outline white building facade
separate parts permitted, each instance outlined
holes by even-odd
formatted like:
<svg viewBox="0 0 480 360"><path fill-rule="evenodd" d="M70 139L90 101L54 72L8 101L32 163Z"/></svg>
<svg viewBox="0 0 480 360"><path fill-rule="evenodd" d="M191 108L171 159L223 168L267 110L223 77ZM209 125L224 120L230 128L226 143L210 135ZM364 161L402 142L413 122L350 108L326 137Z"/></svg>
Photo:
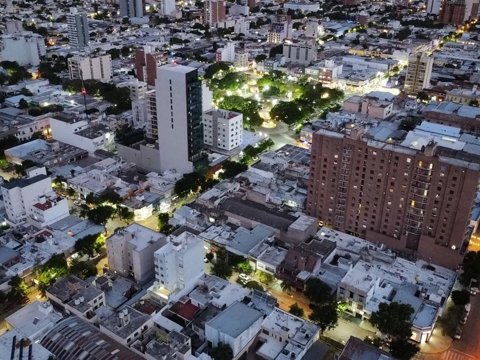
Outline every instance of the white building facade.
<svg viewBox="0 0 480 360"><path fill-rule="evenodd" d="M165 236L161 234L138 224L133 224L127 227L117 230L114 234L107 239L106 244L109 267L124 276L131 277L139 284L143 284L153 278L154 274L154 252L166 244Z"/></svg>
<svg viewBox="0 0 480 360"><path fill-rule="evenodd" d="M5 35L1 37L0 56L3 61L16 61L19 65L23 66L27 65L36 66L40 65L40 58L46 54L45 42L43 37L37 34L25 32L24 33L11 35Z"/></svg>
<svg viewBox="0 0 480 360"><path fill-rule="evenodd" d="M158 126L158 140L160 155L160 167L162 171L175 170L180 173L191 173L194 169L195 163L202 158L203 137L202 116L202 85L195 68L174 64L168 64L157 68L156 91L156 107Z"/></svg>
<svg viewBox="0 0 480 360"><path fill-rule="evenodd" d="M203 113L204 144L221 150L230 151L241 145L243 141L243 114L231 111L219 109L213 109Z"/></svg>
<svg viewBox="0 0 480 360"><path fill-rule="evenodd" d="M70 79L96 80L107 83L111 80L112 74L112 61L110 54L92 57L88 56L76 55L68 59L68 66Z"/></svg>
<svg viewBox="0 0 480 360"><path fill-rule="evenodd" d="M156 278L155 284L153 287L153 293L165 299L169 299L174 294L186 289L192 289L198 280L204 273L204 254L203 239L187 231L175 237L171 236L168 239L168 243L156 251L154 255Z"/></svg>

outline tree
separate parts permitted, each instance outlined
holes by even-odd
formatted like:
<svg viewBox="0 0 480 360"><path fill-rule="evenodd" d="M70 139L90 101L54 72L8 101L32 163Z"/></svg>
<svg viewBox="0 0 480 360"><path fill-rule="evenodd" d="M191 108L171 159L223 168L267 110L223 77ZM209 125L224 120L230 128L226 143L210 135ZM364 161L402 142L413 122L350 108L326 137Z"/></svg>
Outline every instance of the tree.
<svg viewBox="0 0 480 360"><path fill-rule="evenodd" d="M292 285L291 283L286 281L282 281L281 286L282 291L289 293L292 289Z"/></svg>
<svg viewBox="0 0 480 360"><path fill-rule="evenodd" d="M29 107L29 103L23 98L21 99L20 100L18 105L19 109L28 109Z"/></svg>
<svg viewBox="0 0 480 360"><path fill-rule="evenodd" d="M424 91L420 91L417 95L416 97L417 101L426 103L430 101L430 96Z"/></svg>
<svg viewBox="0 0 480 360"><path fill-rule="evenodd" d="M252 273L253 271L253 269L249 262L245 261L238 264L237 265L238 271L242 273L247 274L247 275Z"/></svg>
<svg viewBox="0 0 480 360"><path fill-rule="evenodd" d="M205 256L208 261L211 262L213 260L214 256L215 255L211 252L208 252Z"/></svg>
<svg viewBox="0 0 480 360"><path fill-rule="evenodd" d="M274 278L272 275L262 271L257 271L256 275L261 283L267 285L273 282Z"/></svg>
<svg viewBox="0 0 480 360"><path fill-rule="evenodd" d="M100 195L98 199L98 203L101 203L106 202L112 204L120 204L122 201L122 197L111 188L106 188Z"/></svg>
<svg viewBox="0 0 480 360"><path fill-rule="evenodd" d="M206 182L206 178L202 175L198 173L194 172L193 173L185 174L182 179L178 180L175 185L174 192L180 197L185 197L192 193L195 193L201 190L205 186Z"/></svg>
<svg viewBox="0 0 480 360"><path fill-rule="evenodd" d="M232 268L228 263L227 254L225 250L221 250L217 252L216 260L213 262L212 269L212 273L217 276L222 278L227 279L231 276L233 272Z"/></svg>
<svg viewBox="0 0 480 360"><path fill-rule="evenodd" d="M465 286L469 286L472 279L478 279L480 276L480 252L469 251L465 256L463 260L463 265L462 267L463 271L460 276L460 283Z"/></svg>
<svg viewBox="0 0 480 360"><path fill-rule="evenodd" d="M261 55L257 55L255 58L255 62L258 63L262 62L267 59L267 55L263 54L259 54Z"/></svg>
<svg viewBox="0 0 480 360"><path fill-rule="evenodd" d="M134 219L134 212L129 210L127 207L122 206L118 206L116 212L120 219L125 222L129 223L133 221Z"/></svg>
<svg viewBox="0 0 480 360"><path fill-rule="evenodd" d="M411 31L409 27L402 27L404 28L400 29L396 36L396 38L402 41L403 40L404 40L410 36L412 32Z"/></svg>
<svg viewBox="0 0 480 360"><path fill-rule="evenodd" d="M233 273L232 268L226 261L221 260L217 259L213 264L212 269L212 273L216 276L217 276L221 278L228 279L232 274Z"/></svg>
<svg viewBox="0 0 480 360"><path fill-rule="evenodd" d="M474 99L469 102L469 106L478 107L480 106L480 104L479 100L475 99Z"/></svg>
<svg viewBox="0 0 480 360"><path fill-rule="evenodd" d="M98 238L102 235L98 234L94 234L88 235L78 240L75 244L75 250L81 254L86 255L90 257L94 257L100 252L102 245Z"/></svg>
<svg viewBox="0 0 480 360"><path fill-rule="evenodd" d="M331 291L332 289L318 278L312 277L306 281L305 296L311 301L316 304L324 304L330 302L332 299Z"/></svg>
<svg viewBox="0 0 480 360"><path fill-rule="evenodd" d="M232 178L241 173L247 170L248 170L248 165L233 161L227 160L222 163L222 167L223 171L219 176L221 179L225 179Z"/></svg>
<svg viewBox="0 0 480 360"><path fill-rule="evenodd" d="M304 315L304 310L297 304L299 303L295 303L291 305L289 309L289 313L298 317L303 317Z"/></svg>
<svg viewBox="0 0 480 360"><path fill-rule="evenodd" d="M283 45L281 44L276 46L275 46L270 49L269 56L270 58L274 58L277 55L283 54Z"/></svg>
<svg viewBox="0 0 480 360"><path fill-rule="evenodd" d="M213 64L208 67L205 71L204 78L207 79L212 79L217 73L222 72L228 72L230 69L230 65L225 62L220 61Z"/></svg>
<svg viewBox="0 0 480 360"><path fill-rule="evenodd" d="M217 347L213 348L211 354L213 359L216 360L231 360L233 357L233 352L230 346L230 345L220 342Z"/></svg>
<svg viewBox="0 0 480 360"><path fill-rule="evenodd" d="M465 290L460 290L462 291L456 290L451 293L453 303L458 306L463 306L469 303L470 301L470 295L469 291Z"/></svg>
<svg viewBox="0 0 480 360"><path fill-rule="evenodd" d="M333 329L337 324L338 320L338 316L336 306L336 304L332 302L320 305L313 305L312 313L311 313L309 318L320 327L322 332L329 329Z"/></svg>
<svg viewBox="0 0 480 360"><path fill-rule="evenodd" d="M114 215L115 211L116 210L112 207L107 205L103 205L87 211L86 215L89 220L96 224L105 226L105 225L110 218Z"/></svg>
<svg viewBox="0 0 480 360"><path fill-rule="evenodd" d="M57 254L52 256L45 264L39 267L36 271L36 278L38 282L38 288L43 292L47 290L55 281L58 278L65 277L68 273L68 266L65 257L61 254Z"/></svg>
<svg viewBox="0 0 480 360"><path fill-rule="evenodd" d="M16 275L11 278L9 282L10 287L11 287L9 291L6 296L7 300L13 302L23 303L26 300L27 286L21 277L20 277Z"/></svg>
<svg viewBox="0 0 480 360"><path fill-rule="evenodd" d="M89 277L96 276L98 272L97 268L93 262L89 261L81 261L77 258L73 259L72 261L69 269L70 273L82 279L85 279Z"/></svg>
<svg viewBox="0 0 480 360"><path fill-rule="evenodd" d="M415 310L408 304L403 304L395 302L389 303L380 303L378 311L372 313L370 320L373 326L377 327L383 334L388 334L394 338L407 339L411 336L411 317Z"/></svg>
<svg viewBox="0 0 480 360"><path fill-rule="evenodd" d="M390 352L392 356L396 359L403 360L408 360L414 357L420 349L416 344L414 344L406 339L394 339L390 344Z"/></svg>
<svg viewBox="0 0 480 360"><path fill-rule="evenodd" d="M246 282L244 286L247 288L252 289L258 290L260 291L264 291L264 289L262 285L258 282L253 280L251 281Z"/></svg>
<svg viewBox="0 0 480 360"><path fill-rule="evenodd" d="M169 213L159 213L158 216L158 224L159 232L162 232L166 226L170 225L168 224L170 217Z"/></svg>

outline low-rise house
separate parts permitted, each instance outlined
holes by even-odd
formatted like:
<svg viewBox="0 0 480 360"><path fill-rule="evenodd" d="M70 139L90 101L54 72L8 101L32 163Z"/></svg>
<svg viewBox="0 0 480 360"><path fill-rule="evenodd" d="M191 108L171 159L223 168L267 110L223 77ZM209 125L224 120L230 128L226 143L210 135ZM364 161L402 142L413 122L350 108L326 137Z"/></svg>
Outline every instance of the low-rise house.
<svg viewBox="0 0 480 360"><path fill-rule="evenodd" d="M235 302L225 310L212 319L205 324L205 336L207 341L211 347L216 347L221 343L228 344L231 348L233 352L233 359L238 359L247 351L257 335L260 331L263 319L263 314L259 311L248 306L241 302Z"/></svg>
<svg viewBox="0 0 480 360"><path fill-rule="evenodd" d="M67 312L91 321L95 318L95 311L102 306L106 306L104 292L98 289L93 285L72 275L70 275L65 278L59 279L45 292L48 299L62 308Z"/></svg>

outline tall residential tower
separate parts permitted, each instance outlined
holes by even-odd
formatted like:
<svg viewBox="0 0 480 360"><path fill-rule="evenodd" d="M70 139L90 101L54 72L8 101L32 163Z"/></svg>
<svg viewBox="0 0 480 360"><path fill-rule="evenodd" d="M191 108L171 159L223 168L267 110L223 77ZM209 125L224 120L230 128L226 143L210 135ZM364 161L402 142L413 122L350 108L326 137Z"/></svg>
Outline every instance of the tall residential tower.
<svg viewBox="0 0 480 360"><path fill-rule="evenodd" d="M89 36L88 21L86 13L80 12L75 8L70 8L70 12L67 16L68 32L68 37L70 46L77 48L83 48L88 46L89 40Z"/></svg>
<svg viewBox="0 0 480 360"><path fill-rule="evenodd" d="M197 69L172 63L167 65L161 66L157 68L156 93L159 149L160 153L160 166L163 171L173 169L181 173L188 173L193 171L200 161L204 159L204 155L202 151L203 143L202 110L202 85L198 77Z"/></svg>

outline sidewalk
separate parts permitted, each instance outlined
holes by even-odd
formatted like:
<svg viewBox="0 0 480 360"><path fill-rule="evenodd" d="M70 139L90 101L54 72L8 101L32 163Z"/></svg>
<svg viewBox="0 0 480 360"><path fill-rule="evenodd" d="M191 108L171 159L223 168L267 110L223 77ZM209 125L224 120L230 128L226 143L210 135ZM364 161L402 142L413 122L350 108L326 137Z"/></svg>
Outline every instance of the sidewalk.
<svg viewBox="0 0 480 360"><path fill-rule="evenodd" d="M452 346L453 340L451 337L442 335L442 330L437 327L434 330L430 339L428 343L422 343L420 346L420 352L428 354L439 354L444 352L448 350Z"/></svg>

